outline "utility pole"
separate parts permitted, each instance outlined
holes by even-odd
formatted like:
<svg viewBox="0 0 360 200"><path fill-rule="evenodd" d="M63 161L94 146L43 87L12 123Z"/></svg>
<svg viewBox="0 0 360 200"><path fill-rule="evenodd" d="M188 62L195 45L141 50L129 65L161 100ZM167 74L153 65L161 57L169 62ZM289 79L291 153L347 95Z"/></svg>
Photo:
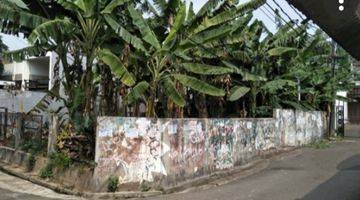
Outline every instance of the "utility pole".
<svg viewBox="0 0 360 200"><path fill-rule="evenodd" d="M336 108L336 102L335 98L334 98L330 104L330 116L329 133L329 137L335 135L336 119L336 111L335 106ZM341 58L337 56L337 45L335 41L333 39L331 42L332 49L331 58L330 56L331 61L332 73L332 78L336 77L335 76L336 71L336 67L337 59ZM334 97L336 96L337 90L336 92L333 84L332 87L332 92L333 92L332 96Z"/></svg>

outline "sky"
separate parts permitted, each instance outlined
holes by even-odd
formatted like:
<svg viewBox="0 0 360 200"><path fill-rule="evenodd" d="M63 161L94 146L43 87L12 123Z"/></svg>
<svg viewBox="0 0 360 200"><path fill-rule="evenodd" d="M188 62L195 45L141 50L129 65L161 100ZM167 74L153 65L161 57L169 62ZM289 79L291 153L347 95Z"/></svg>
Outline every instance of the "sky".
<svg viewBox="0 0 360 200"><path fill-rule="evenodd" d="M254 16L254 17L263 21L270 31L274 31L276 30L276 26L274 22L274 12L269 6L265 5L259 9L255 11ZM274 3L277 2L278 4L289 17L280 11L281 16L284 20L289 21L290 19L302 21L299 15L292 9L286 1L287 0L267 0L267 3L274 9L279 9L279 7ZM12 36L10 35L0 34L2 37L4 43L8 46L10 50L14 50L22 48L28 46L28 42L24 39L20 37ZM188 0L188 4L191 1L194 3L194 7L196 11L200 9L205 3L207 0ZM240 0L240 3L244 3L248 1L249 0Z"/></svg>

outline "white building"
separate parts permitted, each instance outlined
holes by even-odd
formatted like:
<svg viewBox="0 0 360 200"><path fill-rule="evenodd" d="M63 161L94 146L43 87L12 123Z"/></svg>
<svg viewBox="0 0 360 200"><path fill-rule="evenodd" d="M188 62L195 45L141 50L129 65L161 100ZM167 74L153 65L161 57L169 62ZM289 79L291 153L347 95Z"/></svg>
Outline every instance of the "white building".
<svg viewBox="0 0 360 200"><path fill-rule="evenodd" d="M51 84L53 75L53 60L54 54L48 53L46 56L29 58L21 62L17 62L7 63L4 64L4 71L0 79L4 81L14 81L19 88L23 91L46 91L52 88Z"/></svg>
<svg viewBox="0 0 360 200"><path fill-rule="evenodd" d="M53 86L53 70L55 62L56 55L50 52L45 55L47 56L37 57L33 57L20 62L4 63L4 72L0 78L0 107L7 108L9 112L22 112L27 113L32 110L35 106L47 96L49 90L51 90ZM11 90L6 89L8 85L13 85Z"/></svg>

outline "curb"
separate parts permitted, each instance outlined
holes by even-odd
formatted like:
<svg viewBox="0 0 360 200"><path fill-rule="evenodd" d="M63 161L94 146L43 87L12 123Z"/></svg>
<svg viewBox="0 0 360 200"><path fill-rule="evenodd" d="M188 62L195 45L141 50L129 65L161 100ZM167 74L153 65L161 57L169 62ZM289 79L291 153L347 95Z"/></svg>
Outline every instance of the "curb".
<svg viewBox="0 0 360 200"><path fill-rule="evenodd" d="M296 147L284 147L283 149L277 150L272 150L264 154L258 156L254 158L246 164L235 167L233 169L220 171L207 175L187 181L172 187L164 188L163 194L167 194L184 191L187 189L200 186L209 185L221 179L225 179L229 177L233 177L235 175L239 175L241 173L249 172L248 176L261 171L267 167L267 165L264 167L259 167L259 165L279 156L285 153L292 152L300 148ZM230 181L226 181L219 184L217 182L216 185L222 185L227 183ZM238 176L235 179L246 177L246 175L244 176L240 175L240 177Z"/></svg>
<svg viewBox="0 0 360 200"><path fill-rule="evenodd" d="M258 156L245 165L239 166L229 170L225 170L212 173L212 174L189 180L175 186L165 188L161 191L151 191L145 192L131 191L127 192L105 193L98 193L80 192L67 189L59 185L54 183L50 183L44 180L34 177L30 175L13 170L4 163L0 161L0 171L2 171L13 176L26 180L33 183L52 190L58 193L69 195L78 196L90 199L116 199L139 198L143 198L161 195L162 194L168 194L187 190L196 187L208 185L213 184L217 181L224 179L233 177L235 174L246 173L249 175L253 174L266 168L266 166L259 167L261 163L264 163L285 153L291 152L300 148L296 147L284 147L283 149L277 150L271 150L264 154ZM224 181L219 184L218 182L216 185L221 185L225 184L230 181ZM237 180L240 176L236 176ZM241 179L243 176L240 175Z"/></svg>
<svg viewBox="0 0 360 200"><path fill-rule="evenodd" d="M56 184L47 182L30 176L23 173L22 173L12 170L8 167L6 167L6 164L2 163L0 165L0 171L4 171L3 172L16 177L26 180L33 183L50 189L58 193L64 194L68 195L81 196L82 193L73 191L68 189L66 189Z"/></svg>
<svg viewBox="0 0 360 200"><path fill-rule="evenodd" d="M162 193L161 191L138 192L126 192L104 193L97 193L79 192L67 189L57 184L48 182L19 172L12 170L3 163L0 163L0 171L19 178L52 190L58 193L75 196L84 197L90 199L106 199L110 198L112 199L133 198L142 198L154 196L163 194Z"/></svg>

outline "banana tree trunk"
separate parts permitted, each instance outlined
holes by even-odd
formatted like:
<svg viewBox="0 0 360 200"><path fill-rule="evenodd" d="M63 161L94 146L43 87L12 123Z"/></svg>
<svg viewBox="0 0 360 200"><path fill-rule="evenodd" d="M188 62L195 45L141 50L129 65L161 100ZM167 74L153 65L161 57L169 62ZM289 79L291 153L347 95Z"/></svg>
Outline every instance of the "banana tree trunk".
<svg viewBox="0 0 360 200"><path fill-rule="evenodd" d="M152 118L155 117L155 105L156 107L155 96L153 95L151 95L148 100L147 102L147 106L146 117Z"/></svg>
<svg viewBox="0 0 360 200"><path fill-rule="evenodd" d="M254 118L255 117L256 117L257 100L257 91L256 87L253 86L251 87L250 96L251 94L250 99L250 117Z"/></svg>
<svg viewBox="0 0 360 200"><path fill-rule="evenodd" d="M146 117L150 117L151 118L156 117L156 111L155 113L156 103L156 97L158 86L157 87L157 82L154 81L151 87L150 94L149 99L148 97L147 104Z"/></svg>
<svg viewBox="0 0 360 200"><path fill-rule="evenodd" d="M203 94L194 94L198 97L194 99L195 101L195 105L198 111L198 114L200 118L207 118L209 117L206 101L206 96Z"/></svg>

